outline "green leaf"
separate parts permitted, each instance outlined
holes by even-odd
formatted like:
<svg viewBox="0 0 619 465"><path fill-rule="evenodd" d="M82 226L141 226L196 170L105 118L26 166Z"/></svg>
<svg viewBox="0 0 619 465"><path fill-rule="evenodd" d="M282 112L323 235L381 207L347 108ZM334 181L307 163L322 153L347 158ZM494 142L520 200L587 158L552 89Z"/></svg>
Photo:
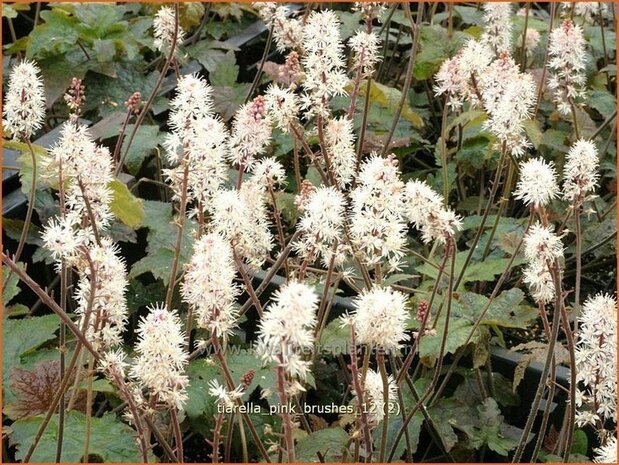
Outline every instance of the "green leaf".
<svg viewBox="0 0 619 465"><path fill-rule="evenodd" d="M434 366L440 352L442 343L442 339L445 326L445 318L442 314L435 328L437 334L427 334L422 337L419 346L419 354L423 364L430 367ZM465 319L458 319L454 318L450 319L447 336L445 343L445 353L455 353L466 341L472 329L472 323ZM471 339L471 343L477 343L480 331L479 328Z"/></svg>
<svg viewBox="0 0 619 465"><path fill-rule="evenodd" d="M8 237L16 241L19 241L24 224L24 221L11 218L2 217L2 230ZM43 240L41 236L43 230L31 223L29 226L25 241L25 243L39 246L43 244Z"/></svg>
<svg viewBox="0 0 619 465"><path fill-rule="evenodd" d="M213 45L220 43L215 41L202 40L194 45L187 47L187 51L189 55L197 60L209 73L213 73L221 63L226 60L226 52L220 49L218 49Z"/></svg>
<svg viewBox="0 0 619 465"><path fill-rule="evenodd" d="M92 390L95 392L100 392L114 394L118 391L107 379L95 379L92 383ZM86 391L89 386L88 380L83 380L76 388L81 391Z"/></svg>
<svg viewBox="0 0 619 465"><path fill-rule="evenodd" d="M125 165L130 173L135 176L137 174L146 158L152 153L155 148L163 142L165 134L159 131L159 127L155 125L141 125L137 131L125 159ZM133 125L128 125L126 129L125 135L122 146L121 153L125 153L127 145L129 140L128 135L132 133L133 129Z"/></svg>
<svg viewBox="0 0 619 465"><path fill-rule="evenodd" d="M536 150L542 142L543 134L541 130L539 120L535 119L528 119L523 121L523 126L528 137L532 144Z"/></svg>
<svg viewBox="0 0 619 465"><path fill-rule="evenodd" d="M463 431L470 435L472 428L471 409L460 400L453 398L445 398L443 397L434 405L428 408L428 413L432 418L437 430L437 432L448 452L455 446L458 441L458 436L454 430Z"/></svg>
<svg viewBox="0 0 619 465"><path fill-rule="evenodd" d="M134 92L139 91L144 96L150 95L159 76L159 71L154 71L149 74L145 73L138 63L130 63L126 62L120 63L98 63L94 60L90 60L99 66L105 65L105 69L90 67L94 72L87 75L84 79L84 83L89 92L84 111L95 111L102 117L114 112L124 109L124 103ZM163 98L159 97L155 100L156 104Z"/></svg>
<svg viewBox="0 0 619 465"><path fill-rule="evenodd" d="M159 279L166 283L169 280L172 262L174 258L174 252L173 250L161 248L149 253L149 254L136 262L132 266L129 275L131 277L136 277L149 272L152 273L155 279Z"/></svg>
<svg viewBox="0 0 619 465"><path fill-rule="evenodd" d="M8 57L10 55L14 55L20 52L24 52L27 48L30 41L30 36L23 36L12 43L5 45L3 49L4 51L4 55ZM8 59L5 62L5 67L8 67Z"/></svg>
<svg viewBox="0 0 619 465"><path fill-rule="evenodd" d="M331 354L335 355L348 353L348 349L351 342L351 337L350 328L346 327L342 327L339 319L335 319L326 325L322 332L320 340L320 349L326 354Z"/></svg>
<svg viewBox="0 0 619 465"><path fill-rule="evenodd" d="M30 9L30 5L26 3L2 3L2 16L11 19L15 19L18 15L18 11L27 11Z"/></svg>
<svg viewBox="0 0 619 465"><path fill-rule="evenodd" d="M548 454L543 451L540 451L540 461L547 463L557 463L564 462L563 457L553 454ZM568 460L564 463L592 463L591 459L588 456L579 454L573 454L573 453L569 455Z"/></svg>
<svg viewBox="0 0 619 465"><path fill-rule="evenodd" d="M237 110L244 102L251 85L248 83L244 83L240 84L235 84L232 86L228 86L220 87L214 86L213 101L215 109L221 116L224 121L230 120L234 115Z"/></svg>
<svg viewBox="0 0 619 465"><path fill-rule="evenodd" d="M100 62L106 62L111 61L114 57L116 53L116 48L113 40L102 40L98 39L94 41L93 46L97 60Z"/></svg>
<svg viewBox="0 0 619 465"><path fill-rule="evenodd" d="M576 118L580 132L580 136L584 138L589 138L597 131L597 127L595 123L584 109L579 106L575 107Z"/></svg>
<svg viewBox="0 0 619 465"><path fill-rule="evenodd" d="M2 144L4 148L16 150L21 152L17 159L18 164L21 166L19 172L22 192L26 195L30 193L32 187L33 171L32 155L28 146L26 143L4 139ZM36 181L37 189L41 189L48 186L42 179L42 168L43 162L48 156L47 151L45 148L35 144L31 144L35 158L37 169L37 179Z"/></svg>
<svg viewBox="0 0 619 465"><path fill-rule="evenodd" d="M588 106L598 111L604 118L608 118L615 112L617 108L616 99L613 95L606 91L591 91L588 97L587 102Z"/></svg>
<svg viewBox="0 0 619 465"><path fill-rule="evenodd" d="M470 343L478 343L487 331L486 326L494 326L514 328L526 328L530 322L537 317L537 310L526 305L520 305L524 297L524 293L517 287L502 293L493 300L475 333L471 338ZM476 321L488 302L488 298L482 295L471 292L459 292L454 294L451 306L451 313L445 346L445 353L453 353L465 343L471 332ZM424 365L433 366L439 354L446 321L446 313L444 307L437 323L435 335L423 335L418 349ZM441 299L435 299L432 309L432 314L437 314ZM412 327L417 328L419 324L413 320Z"/></svg>
<svg viewBox="0 0 619 465"><path fill-rule="evenodd" d="M335 11L336 14L340 20L341 24L339 29L340 31L341 40L345 41L354 34L354 33L360 26L360 22L363 18L361 12L357 12Z"/></svg>
<svg viewBox="0 0 619 465"><path fill-rule="evenodd" d="M296 446L296 460L300 462L316 462L320 461L318 453L322 456L325 462L340 462L343 456L342 451L349 439L348 433L343 429L339 427L322 429L314 432L299 440Z"/></svg>
<svg viewBox="0 0 619 465"><path fill-rule="evenodd" d="M149 306L154 302L165 301L166 289L164 285L160 282L155 282L145 285L137 279L133 279L129 281L129 286L126 293L127 300L127 304L130 314L137 313L141 308Z"/></svg>
<svg viewBox="0 0 619 465"><path fill-rule="evenodd" d="M413 416L407 426L408 433L410 440L411 450L414 454L418 446L420 433L424 418L419 410ZM403 424L403 420L401 415L391 411L388 423L386 448L387 452L391 450L395 441L397 435L401 429ZM402 436L395 450L394 457L396 462L405 452L407 444L405 438ZM382 436L382 422L374 431L373 436L375 444L380 445Z"/></svg>
<svg viewBox="0 0 619 465"><path fill-rule="evenodd" d="M459 399L463 402L472 407L476 407L485 400L486 393L480 392L480 386L474 370L465 369L462 375L464 379L454 392L453 397ZM517 393L512 392L512 384L511 380L498 373L493 372L492 377L494 389L494 398L500 405L507 406L516 407L520 405L520 399Z"/></svg>
<svg viewBox="0 0 619 465"><path fill-rule="evenodd" d="M57 8L53 8L50 10L44 10L40 12L40 17L44 22L36 26L30 34L31 39L28 44L26 55L29 58L38 58L66 53L75 46L79 38L79 33L76 27L78 23L77 19L69 15L65 12Z"/></svg>
<svg viewBox="0 0 619 465"><path fill-rule="evenodd" d="M182 3L180 7L180 26L183 30L188 31L200 24L201 20L204 15L205 10L203 4L198 2L189 2L185 3Z"/></svg>
<svg viewBox="0 0 619 465"><path fill-rule="evenodd" d="M469 125L479 125L487 119L487 114L485 111L477 110L469 110L460 114L449 123L447 127L447 132L451 131L454 128L460 124L464 129Z"/></svg>
<svg viewBox="0 0 619 465"><path fill-rule="evenodd" d="M320 187L322 185L322 181L320 175L318 171L314 166L310 166L307 171L305 178L307 180L314 186L316 187Z"/></svg>
<svg viewBox="0 0 619 465"><path fill-rule="evenodd" d="M278 192L276 195L276 201L278 210L281 212L283 218L288 225L294 226L299 218L300 213L295 203L295 195L291 193L287 192Z"/></svg>
<svg viewBox="0 0 619 465"><path fill-rule="evenodd" d="M117 32L120 30L126 29L127 25L122 19L127 7L123 5L99 3L78 3L72 5L67 9L72 11L74 15L80 22L80 28L83 36L87 32L91 32L92 36L99 38L103 38L108 32Z"/></svg>
<svg viewBox="0 0 619 465"><path fill-rule="evenodd" d="M455 54L468 36L464 33L460 31L454 31L450 39L447 29L439 25L421 25L420 32L419 51L414 65L413 74L416 80L425 80L431 78L438 70L443 62Z"/></svg>
<svg viewBox="0 0 619 465"><path fill-rule="evenodd" d="M186 413L189 418L195 418L202 417L211 418L216 412L216 399L209 394L209 388L208 383L215 379L222 381L217 366L211 363L207 363L207 359L198 359L190 362L187 367L186 373L189 378L189 384L187 388L188 400L186 407Z"/></svg>
<svg viewBox="0 0 619 465"><path fill-rule="evenodd" d="M235 55L233 51L228 51L225 56L217 65L213 71L209 75L209 81L212 86L217 87L232 87L236 84L237 76L238 78L239 67L236 63Z"/></svg>
<svg viewBox="0 0 619 465"><path fill-rule="evenodd" d="M251 394L258 386L276 393L277 377L275 370L269 366L262 366L262 361L256 354L250 353L230 353L227 357L229 367L234 379L238 380L244 375L251 371L254 371L254 376L251 384L247 389L247 394Z"/></svg>
<svg viewBox="0 0 619 465"><path fill-rule="evenodd" d="M563 131L552 129L547 129L543 134L541 145L545 146L557 151L562 152L566 152L569 150L565 143L569 143L570 133Z"/></svg>
<svg viewBox="0 0 619 465"><path fill-rule="evenodd" d="M132 428L118 420L114 414L106 413L101 418L93 417L91 421L91 434L89 448L89 454L96 457L105 462L119 463L126 462L141 462L141 455L135 438L136 434ZM86 417L82 412L70 411L65 414L65 422L64 439L61 462L80 462L84 453L85 439ZM16 456L17 460L23 460L26 452L33 440L41 422L42 417L32 417L16 421L10 426L13 431L11 441L17 445ZM32 457L32 462L54 462L56 454L58 425L58 416L54 414Z"/></svg>
<svg viewBox="0 0 619 465"><path fill-rule="evenodd" d="M503 421L503 417L496 402L492 397L488 397L484 401L477 409L479 413L479 421L473 438L471 438L471 443L473 447L478 448L485 444L493 451L502 456L507 456L510 450L516 447L517 441L507 437L502 433Z"/></svg>
<svg viewBox="0 0 619 465"><path fill-rule="evenodd" d="M529 323L537 317L538 313L537 309L521 304L525 297L524 292L518 288L514 288L505 291L493 299L481 323L485 325L494 325L509 328L524 328L528 327ZM456 295L452 304L452 311L454 316L462 316L466 318L477 318L482 309L486 306L489 299L485 296L471 292L463 292Z"/></svg>
<svg viewBox="0 0 619 465"><path fill-rule="evenodd" d="M32 352L44 343L55 338L55 332L59 326L59 321L55 314L38 317L34 317L19 319L4 318L2 326L2 346L3 394L3 402L7 403L15 399L8 387L12 368L21 365L21 357Z"/></svg>
<svg viewBox="0 0 619 465"><path fill-rule="evenodd" d="M503 273L511 259L503 258L496 258L488 257L484 262L471 262L464 273L462 283L481 281L493 281L497 275ZM435 280L438 275L439 258L435 258L435 267L425 263L416 269L417 272L424 274ZM459 276L469 251L462 251L457 253L456 258L455 275ZM524 257L517 257L511 266L516 266L525 262Z"/></svg>
<svg viewBox="0 0 619 465"><path fill-rule="evenodd" d="M483 15L481 10L474 7L454 5L454 11L462 20L465 24L474 25L480 25L484 24Z"/></svg>
<svg viewBox="0 0 619 465"><path fill-rule="evenodd" d="M12 299L20 293L19 282L19 278L15 273L11 273L9 279L4 284L2 290L2 294L3 306L5 309ZM2 265L2 276L4 277L9 276L10 270L6 265ZM23 268L23 264L19 263L20 268Z"/></svg>
<svg viewBox="0 0 619 465"><path fill-rule="evenodd" d="M134 263L128 275L133 278L150 271L156 279L160 279L167 283L170 273L170 268L175 251L176 240L178 229L172 222L173 217L171 204L157 201L142 200L144 214L141 226L149 229L147 237L147 256ZM188 261L192 251L193 233L196 229L196 224L194 220L186 220L179 259L179 274L182 269L182 265Z"/></svg>
<svg viewBox="0 0 619 465"><path fill-rule="evenodd" d="M387 109L394 115L401 104L402 94L400 90L376 82L372 79L371 83L369 96L372 103L376 104L381 107ZM412 110L407 98L402 109L401 117L408 121L418 128L423 127L424 123L420 115ZM367 96L367 81L365 80L361 83L360 90L360 95ZM348 87L353 86L350 82Z"/></svg>
<svg viewBox="0 0 619 465"><path fill-rule="evenodd" d="M525 20L527 24L527 29L534 29L541 33L542 32L546 32L548 29L548 23L535 17L530 13L528 19L525 19L525 16L517 15L511 15L512 21L514 25L514 35L521 35L524 28Z"/></svg>
<svg viewBox="0 0 619 465"><path fill-rule="evenodd" d="M586 432L582 430L578 429L574 431L571 453L572 454L586 455L588 450L588 438Z"/></svg>
<svg viewBox="0 0 619 465"><path fill-rule="evenodd" d="M609 28L604 28L604 36L602 36L602 29L598 26L584 26L584 36L587 43L593 50L596 56L601 58L604 54L604 49L606 49L607 53L612 53L616 48L616 35L614 31Z"/></svg>
<svg viewBox="0 0 619 465"><path fill-rule="evenodd" d="M44 83L45 85L46 105L48 109L62 96L70 85L73 77L83 79L88 69L93 66L84 55L79 48L75 48L60 57L55 55L44 59L38 59L38 63L41 69ZM96 65L99 62L92 60Z"/></svg>
<svg viewBox="0 0 619 465"><path fill-rule="evenodd" d="M125 184L116 179L107 186L112 190L112 200L110 204L110 208L113 214L121 221L129 227L136 228L140 226L144 219L144 214L143 201L132 194Z"/></svg>
<svg viewBox="0 0 619 465"><path fill-rule="evenodd" d="M395 273L395 274L387 276L383 281L383 285L386 286L390 286L397 283L419 277L416 275L404 273Z"/></svg>

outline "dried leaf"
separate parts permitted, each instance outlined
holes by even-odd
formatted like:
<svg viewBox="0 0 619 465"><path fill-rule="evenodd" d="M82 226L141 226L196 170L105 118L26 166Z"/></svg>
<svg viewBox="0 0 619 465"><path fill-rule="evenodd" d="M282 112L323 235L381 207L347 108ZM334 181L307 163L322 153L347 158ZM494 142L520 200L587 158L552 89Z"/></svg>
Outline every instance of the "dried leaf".
<svg viewBox="0 0 619 465"><path fill-rule="evenodd" d="M11 417L18 419L37 415L46 412L51 404L55 393L60 384L60 362L57 360L50 360L37 363L32 371L17 367L13 369L11 377L11 388L16 395L18 400L11 404Z"/></svg>
<svg viewBox="0 0 619 465"><path fill-rule="evenodd" d="M525 352L515 368L512 390L515 392L518 386L524 377L525 372L529 365L534 362L543 363L545 362L547 355L547 343L535 341L531 341L526 343L515 346L512 350L516 352ZM555 344L555 359L556 363L569 363L569 352L560 344Z"/></svg>
<svg viewBox="0 0 619 465"><path fill-rule="evenodd" d="M18 400L6 406L4 413L15 420L38 415L47 412L59 387L61 382L60 371L60 362L57 360L46 360L36 364L32 370L16 367L12 370L11 381L11 388ZM76 409L80 410L84 410L85 404L85 393L81 392L78 396L75 405Z"/></svg>

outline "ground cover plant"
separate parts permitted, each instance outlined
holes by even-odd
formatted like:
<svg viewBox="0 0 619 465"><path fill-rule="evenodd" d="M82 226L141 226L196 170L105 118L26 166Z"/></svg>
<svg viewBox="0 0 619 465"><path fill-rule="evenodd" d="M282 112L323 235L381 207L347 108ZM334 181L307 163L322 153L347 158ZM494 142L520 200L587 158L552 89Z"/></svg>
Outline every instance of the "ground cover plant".
<svg viewBox="0 0 619 465"><path fill-rule="evenodd" d="M205 4L75 3L3 4L3 460L7 462L585 462L616 463L616 11L613 3L418 3Z"/></svg>

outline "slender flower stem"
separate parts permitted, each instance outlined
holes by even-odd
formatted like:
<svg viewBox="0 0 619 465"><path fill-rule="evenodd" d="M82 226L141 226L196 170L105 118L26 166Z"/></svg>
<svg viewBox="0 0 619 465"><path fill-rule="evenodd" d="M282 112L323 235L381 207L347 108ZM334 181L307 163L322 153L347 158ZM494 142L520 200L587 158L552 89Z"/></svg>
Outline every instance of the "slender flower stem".
<svg viewBox="0 0 619 465"><path fill-rule="evenodd" d="M170 310L173 296L180 257L186 216L189 168L189 164L185 162L183 177L180 208L177 223L177 233L174 256L166 295L165 306Z"/></svg>
<svg viewBox="0 0 619 465"><path fill-rule="evenodd" d="M93 377L94 361L91 356L88 363L87 382L86 416L85 427L84 454L82 459L83 463L89 463L89 454L91 434L91 429L93 386Z"/></svg>
<svg viewBox="0 0 619 465"><path fill-rule="evenodd" d="M31 156L32 168L32 181L30 190L27 210L18 245L14 258L15 262L18 262L24 247L27 235L31 222L36 195L37 183L37 161L35 153L31 143L29 139L24 139L27 145Z"/></svg>
<svg viewBox="0 0 619 465"><path fill-rule="evenodd" d="M389 419L389 382L385 364L384 352L380 351L377 354L377 362L380 372L383 388L383 400L382 407L383 411L381 443L379 455L379 462L383 463L387 446L387 442Z"/></svg>
<svg viewBox="0 0 619 465"><path fill-rule="evenodd" d="M496 233L506 205L509 199L505 194L510 193L516 167L515 163L511 162L507 162L509 163L507 178L504 186L503 193L499 200L498 210L495 216L495 220L482 255L482 261L485 260L489 253L491 248L492 242Z"/></svg>
<svg viewBox="0 0 619 465"><path fill-rule="evenodd" d="M387 461L392 461L397 447L408 425L417 411L424 406L424 402L428 399L437 383L441 373L444 358L451 314L451 308L453 299L454 285L454 279L455 259L456 255L455 244L452 238L449 238L446 246L448 250L447 255L451 256L447 301L447 306L441 342L436 365L434 372L433 378L424 392L409 413L398 432L393 442Z"/></svg>
<svg viewBox="0 0 619 465"><path fill-rule="evenodd" d="M372 439L369 422L364 403L364 391L362 386L362 382L360 374L358 370L357 350L355 329L353 324L351 328L351 339L352 337L350 370L351 370L352 385L357 397L359 411L360 425L364 439L366 460L371 461L372 451Z"/></svg>
<svg viewBox="0 0 619 465"><path fill-rule="evenodd" d="M68 386L81 351L82 341L78 340L70 365L47 411L45 418L39 427L33 442L30 446L24 458L24 463L29 462L57 407L63 397ZM81 329L79 330L81 334L85 333L89 324L94 303L96 288L96 271L91 260L88 260L90 271L90 291L86 309L84 315ZM89 437L88 418L87 425L86 449L85 460L88 458L87 451Z"/></svg>
<svg viewBox="0 0 619 465"><path fill-rule="evenodd" d="M483 216L482 217L481 223L477 231L471 247L468 253L454 287L455 291L457 291L462 281L467 267L471 260L482 234L498 189L503 168L507 154L506 145L504 142L501 153L501 155L498 162L497 169L495 173L490 194L487 201Z"/></svg>
<svg viewBox="0 0 619 465"><path fill-rule="evenodd" d="M298 145L296 138L293 141L294 166L295 177L296 187L297 193L300 193L301 185L302 180L301 179L300 165Z"/></svg>
<svg viewBox="0 0 619 465"><path fill-rule="evenodd" d="M283 249L275 262L271 267L259 286L253 293L258 297L266 290L274 276L275 276L288 256L292 249L292 244L297 240L301 233L300 231L296 231L289 241L288 245ZM243 304L239 310L239 314L241 315L248 311L254 303L254 301L250 299Z"/></svg>
<svg viewBox="0 0 619 465"><path fill-rule="evenodd" d="M449 106L445 104L443 110L441 128L441 135L440 140L438 143L440 147L443 188L443 198L444 206L447 207L449 203L449 193L450 189L448 173L447 146L447 139L449 136L447 129L447 121Z"/></svg>
<svg viewBox="0 0 619 465"><path fill-rule="evenodd" d="M540 426L538 436L530 461L535 463L542 445L546 437L546 429L552 404L552 400L554 396L554 390L556 383L552 382L549 386L548 393L546 399L547 399ZM550 339L551 335L550 323L548 322L547 313L545 310L545 306L543 303L539 303L539 309L542 319L544 327L544 332L548 340ZM553 381L556 376L555 360L552 361L550 377Z"/></svg>
<svg viewBox="0 0 619 465"><path fill-rule="evenodd" d="M528 27L529 17L531 5L529 1L525 5L525 19L524 26L522 34L521 53L521 62L520 66L521 72L525 73L526 65L526 38Z"/></svg>
<svg viewBox="0 0 619 465"><path fill-rule="evenodd" d="M174 3L175 13L175 29L167 59L151 93L148 98L135 122L128 140L125 150L120 157L118 164L115 170L115 175L118 175L121 171L130 148L137 132L144 120L146 115L155 99L158 91L174 59L178 37L179 25L179 3Z"/></svg>
<svg viewBox="0 0 619 465"><path fill-rule="evenodd" d="M544 59L544 63L542 67L542 72L540 80L538 85L536 101L534 108L532 112L532 119L535 119L542 98L544 87L545 87L546 73L549 55L550 44L547 40ZM556 3L551 3L550 8L550 21L548 29L549 33L553 30L554 21L556 12Z"/></svg>
<svg viewBox="0 0 619 465"><path fill-rule="evenodd" d="M593 140L597 138L605 128L609 126L616 117L617 115L617 110L615 110L597 129L595 133L592 135L590 139ZM613 137L609 137L609 142L610 140ZM617 128L615 127L614 126L613 130Z"/></svg>
<svg viewBox="0 0 619 465"><path fill-rule="evenodd" d="M326 143L325 144L324 131L324 123L322 117L318 115L317 119L317 123L319 142L322 155L325 162L326 174L331 184L337 187L337 180L332 169Z"/></svg>
<svg viewBox="0 0 619 465"><path fill-rule="evenodd" d="M3 252L2 255L2 262L9 267L19 278L23 282L41 299L43 303L49 307L52 311L58 315L61 320L91 353L96 353L89 341L85 338L84 334L55 301L22 269L18 267L16 263L12 260Z"/></svg>
<svg viewBox="0 0 619 465"><path fill-rule="evenodd" d="M319 341L321 332L324 325L326 321L326 310L328 293L332 278L335 264L335 252L337 248L337 240L333 246L331 258L330 257L327 273L324 284L323 291L317 315L317 323L315 333L315 337L316 341Z"/></svg>
<svg viewBox="0 0 619 465"><path fill-rule="evenodd" d="M301 144L304 150L306 155L317 170L320 176L323 183L328 186L331 185L329 179L320 165L317 161L315 155L307 142L304 138L299 129L296 125L292 124L290 126L296 141Z"/></svg>
<svg viewBox="0 0 619 465"><path fill-rule="evenodd" d="M99 355L84 335L84 330L80 329L68 316L56 302L23 270L18 267L15 262L8 257L5 253L2 253L2 259L3 263L16 273L20 280L26 284L61 320L78 339L78 344L75 349L74 356L76 361L71 363L76 363L78 355L81 353L81 347L85 348L92 354L96 362L99 358ZM150 419L144 418L150 428L156 436L160 444L170 459L174 460L175 458L170 447L156 425L155 426ZM71 366L67 369L66 384L60 386L64 392L69 382L69 375L72 370ZM51 410L55 410L60 400L60 391L57 400L52 402L53 406ZM44 421L39 437L35 440L37 444L47 425L43 429ZM49 413L51 419L53 412ZM28 457L32 455L34 448ZM50 423L48 418L47 423ZM88 327L84 325L84 328Z"/></svg>
<svg viewBox="0 0 619 465"><path fill-rule="evenodd" d="M234 261L235 261L238 270L241 275L247 291L253 304L256 308L261 319L264 312L259 299L254 290L251 280L245 271L244 266L242 262L236 254L237 253L233 250Z"/></svg>
<svg viewBox="0 0 619 465"><path fill-rule="evenodd" d="M365 137L369 115L369 108L371 100L370 96L370 92L372 84L372 76L368 76L366 83L366 89L364 102L364 106L360 130L360 134L357 143L356 164L355 169L355 173L358 174L360 169L361 162L363 155L363 146L365 141ZM353 187L356 186L357 175L353 180Z"/></svg>
<svg viewBox="0 0 619 465"><path fill-rule="evenodd" d="M286 447L287 461L291 463L295 462L295 450L293 436L293 429L291 416L288 410L290 406L286 390L286 383L285 374L283 366L283 358L280 354L280 362L277 367L277 386L280 403L282 422L284 434L284 439Z"/></svg>
<svg viewBox="0 0 619 465"><path fill-rule="evenodd" d="M215 423L214 427L211 431L213 432L213 438L210 442L212 449L212 456L211 454L212 463L219 463L219 451L221 439L221 430L222 430L225 418L225 414L223 412L215 414ZM231 434L231 430L229 433Z"/></svg>
<svg viewBox="0 0 619 465"><path fill-rule="evenodd" d="M530 460L531 463L537 463L537 458L546 437L546 432L549 419L552 408L554 395L556 384L554 380L556 376L556 370L555 361L553 361L550 372L550 381L548 388L548 392L546 398L545 407L543 413L535 446L532 454Z"/></svg>
<svg viewBox="0 0 619 465"><path fill-rule="evenodd" d="M416 60L418 49L420 30L423 13L424 1L418 2L416 22L413 22L409 4L406 2L402 3L406 16L411 24L411 28L413 36L413 40L411 52L406 72L404 84L402 91L402 96L396 112L388 135L384 142L382 157L386 156L387 153L405 104L409 98L408 93L412 81L414 64Z"/></svg>
<svg viewBox="0 0 619 465"><path fill-rule="evenodd" d="M178 463L184 463L184 456L182 436L180 425L177 413L174 407L170 409L171 422L174 432Z"/></svg>
<svg viewBox="0 0 619 465"><path fill-rule="evenodd" d="M234 390L236 386L228 367L221 343L217 337L213 335L211 338L211 342L213 346L213 350L218 360L222 375L229 389ZM265 462L271 463L271 460L261 440L249 415L243 411L242 416L244 422L248 427L256 445ZM237 398L237 403L241 405L241 400Z"/></svg>
<svg viewBox="0 0 619 465"><path fill-rule="evenodd" d="M577 206L574 210L576 245L575 255L576 265L575 287L574 292L574 309L576 317L580 314L580 297L582 273L582 235L580 215L581 207ZM578 332L578 318L575 318L574 325L574 332Z"/></svg>
<svg viewBox="0 0 619 465"><path fill-rule="evenodd" d="M534 217L531 213L527 227L515 248L513 253L506 267L497 282L486 304L475 321L462 347L468 346L484 318L492 303L498 294L505 281L522 246L525 237L532 223ZM457 367L460 360L465 352L459 352L455 357L446 374L441 384L428 404L433 405L439 399L451 376Z"/></svg>
<svg viewBox="0 0 619 465"><path fill-rule="evenodd" d="M238 422L239 434L240 435L243 463L249 463L249 455L246 436L243 421L242 416L236 415L232 418L236 417Z"/></svg>
<svg viewBox="0 0 619 465"><path fill-rule="evenodd" d="M431 296L428 305L428 310L424 316L419 328L418 335L413 344L404 361L401 369L400 369L396 378L396 385L399 386L407 373L416 353L417 349L424 334L427 323L429 319L433 302L436 294L449 257L449 248L446 246L444 255L436 277ZM452 278L450 275L450 281Z"/></svg>
<svg viewBox="0 0 619 465"><path fill-rule="evenodd" d="M101 241L95 216L90 203L90 200L86 194L86 190L83 182L79 177L77 180L84 203L86 207L87 215L93 235L95 239L96 244L101 248Z"/></svg>
<svg viewBox="0 0 619 465"><path fill-rule="evenodd" d="M554 280L556 297L555 298L555 308L551 330L551 334L548 345L547 352L547 356L540 378L537 390L524 428L519 442L513 457L512 463L520 462L538 410L544 388L547 383L550 367L554 359L554 350L557 340L561 316L562 298L561 281L559 275L559 264L555 261L551 270Z"/></svg>
<svg viewBox="0 0 619 465"><path fill-rule="evenodd" d="M577 371L575 353L576 355L576 349L574 337L574 332L570 327L567 311L565 305L561 305L561 311L562 323L566 338L569 358L570 385L569 389L568 406L565 413L567 418L565 447L563 456L564 462L568 462L569 457L572 447L575 426L576 408ZM551 379L554 381L554 375Z"/></svg>
<svg viewBox="0 0 619 465"><path fill-rule="evenodd" d="M576 141L580 139L580 134L579 127L576 110L576 106L572 98L568 98L570 105L571 112L573 121L574 135Z"/></svg>
<svg viewBox="0 0 619 465"><path fill-rule="evenodd" d="M57 391L46 414L35 435L34 439L24 457L23 463L29 463L51 419L60 402L61 398L66 391L73 376L73 372L77 362L79 353L82 342L78 341L74 352L68 367Z"/></svg>
<svg viewBox="0 0 619 465"><path fill-rule="evenodd" d="M275 221L278 234L278 239L280 244L280 248L282 251L285 247L285 240L283 228L281 220L281 212L277 206L277 203L273 187L271 182L268 182L268 189L269 193L273 206L273 216ZM291 273L289 273L288 261L284 259L284 267L286 271L286 280Z"/></svg>
<svg viewBox="0 0 619 465"><path fill-rule="evenodd" d="M56 462L61 463L64 434L65 406L65 394L63 390L61 394L59 401L58 416L58 429L56 455ZM60 372L60 378L63 379L66 371L66 326L61 320L59 331ZM61 291L60 304L64 312L66 312L67 299L68 279L69 271L64 260L61 262Z"/></svg>
<svg viewBox="0 0 619 465"><path fill-rule="evenodd" d="M450 452L446 448L438 431L438 428L435 422L427 410L426 405L421 405L420 410L421 413L428 426L429 433L432 438L443 454L452 462L456 461ZM411 376L405 372L404 377L415 402L419 401L420 397L415 387ZM403 421L407 419L404 411L402 411ZM400 361L398 356L396 360ZM408 429L404 432L407 434Z"/></svg>
<svg viewBox="0 0 619 465"><path fill-rule="evenodd" d="M120 131L112 156L112 160L117 163L117 158L119 154L125 134L127 126L133 112L133 108L128 108L127 113Z"/></svg>
<svg viewBox="0 0 619 465"><path fill-rule="evenodd" d="M230 463L231 461L230 456L231 458L232 440L234 425L234 414L230 414L228 423L228 427L226 431L226 436L225 434L226 442L224 448L224 463ZM240 420L242 422L242 416Z"/></svg>
<svg viewBox="0 0 619 465"><path fill-rule="evenodd" d="M274 25L272 24L269 31L266 43L264 49L263 54L261 59L255 76L250 89L245 99L245 103L248 102L258 86L260 79L262 75L263 68L269 53L271 47L273 36Z"/></svg>

